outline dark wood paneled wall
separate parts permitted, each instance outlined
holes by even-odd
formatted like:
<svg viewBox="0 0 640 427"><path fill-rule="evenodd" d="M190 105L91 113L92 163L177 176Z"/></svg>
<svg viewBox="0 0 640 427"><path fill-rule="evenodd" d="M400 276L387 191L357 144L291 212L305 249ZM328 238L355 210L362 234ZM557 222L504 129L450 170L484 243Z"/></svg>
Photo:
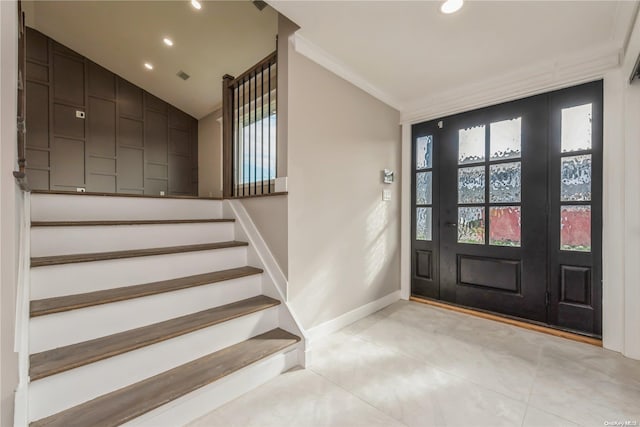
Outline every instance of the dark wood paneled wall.
<svg viewBox="0 0 640 427"><path fill-rule="evenodd" d="M79 187L91 192L146 194L197 195L197 141L198 123L196 119L33 29L27 28L27 69L26 74L27 94L27 176L32 189L76 191ZM85 112L85 118L76 117L78 112Z"/></svg>

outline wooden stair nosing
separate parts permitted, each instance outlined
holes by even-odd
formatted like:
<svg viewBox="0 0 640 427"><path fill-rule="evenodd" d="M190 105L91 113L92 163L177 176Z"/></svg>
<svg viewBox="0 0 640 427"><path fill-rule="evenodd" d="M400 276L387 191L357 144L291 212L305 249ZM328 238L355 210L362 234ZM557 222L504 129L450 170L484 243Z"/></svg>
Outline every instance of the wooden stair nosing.
<svg viewBox="0 0 640 427"><path fill-rule="evenodd" d="M301 338L278 328L270 331L139 382L99 397L61 412L31 423L30 427L72 427L89 426L114 427L122 424L198 389L214 382L243 368L281 351L299 342Z"/></svg>
<svg viewBox="0 0 640 427"><path fill-rule="evenodd" d="M34 194L55 195L86 196L117 197L139 198L144 199L170 199L193 200L216 201L221 201L225 199L221 197L206 197L183 195L163 195L165 196L158 195L142 194L120 193L92 192L82 192L58 190L32 190L31 193Z"/></svg>
<svg viewBox="0 0 640 427"><path fill-rule="evenodd" d="M183 335L247 315L278 306L281 302L265 295L258 296L153 324L99 338L41 352L30 355L30 379L33 381L121 354Z"/></svg>
<svg viewBox="0 0 640 427"><path fill-rule="evenodd" d="M263 269L246 266L230 269L143 284L102 290L93 292L49 298L31 301L30 306L30 316L35 317L116 302L195 287L217 283L263 273Z"/></svg>
<svg viewBox="0 0 640 427"><path fill-rule="evenodd" d="M102 220L80 221L31 221L31 227L51 227L82 226L111 226L134 225L153 225L186 224L209 223L216 223L235 222L235 219L183 219L179 220L176 219L172 220Z"/></svg>
<svg viewBox="0 0 640 427"><path fill-rule="evenodd" d="M248 246L248 242L231 241L205 244L186 245L167 247L129 250L94 253L76 254L35 257L31 258L31 268L37 267L76 263L100 261L129 258L171 254L220 249L244 246Z"/></svg>

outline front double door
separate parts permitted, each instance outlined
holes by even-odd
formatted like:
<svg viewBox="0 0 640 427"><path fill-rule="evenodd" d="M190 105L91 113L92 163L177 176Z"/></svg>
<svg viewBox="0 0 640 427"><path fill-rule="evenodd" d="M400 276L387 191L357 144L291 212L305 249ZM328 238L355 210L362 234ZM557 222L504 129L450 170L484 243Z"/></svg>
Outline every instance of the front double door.
<svg viewBox="0 0 640 427"><path fill-rule="evenodd" d="M601 335L601 243L602 83L596 82L414 125L413 129L412 242L412 294L593 335Z"/></svg>

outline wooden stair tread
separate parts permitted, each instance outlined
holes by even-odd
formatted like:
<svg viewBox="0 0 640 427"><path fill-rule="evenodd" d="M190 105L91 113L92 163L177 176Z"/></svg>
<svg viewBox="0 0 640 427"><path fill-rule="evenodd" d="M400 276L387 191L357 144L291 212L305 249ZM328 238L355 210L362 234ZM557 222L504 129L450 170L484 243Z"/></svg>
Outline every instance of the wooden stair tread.
<svg viewBox="0 0 640 427"><path fill-rule="evenodd" d="M129 386L115 391L59 413L31 423L30 427L78 427L91 426L110 427L122 424L213 382L282 350L298 342L300 338L283 330L278 328L216 352Z"/></svg>
<svg viewBox="0 0 640 427"><path fill-rule="evenodd" d="M178 220L174 219L175 220L104 220L82 221L35 221L31 222L31 227L51 227L74 226L110 226L133 225L154 225L158 224L162 225L173 224L211 223L235 222L235 219L182 219Z"/></svg>
<svg viewBox="0 0 640 427"><path fill-rule="evenodd" d="M34 317L115 302L184 289L260 274L264 271L254 267L247 266L162 281L79 294L30 301L30 316Z"/></svg>
<svg viewBox="0 0 640 427"><path fill-rule="evenodd" d="M248 242L228 241L226 242L221 242L205 244L187 245L157 248L141 249L95 253L62 255L39 257L35 257L31 258L31 267L36 267L75 263L98 261L147 256L189 252L219 249L243 246L248 246Z"/></svg>
<svg viewBox="0 0 640 427"><path fill-rule="evenodd" d="M265 296L258 296L153 324L99 338L46 351L30 355L30 377L32 381L62 372L166 340L214 325L279 305L281 301Z"/></svg>

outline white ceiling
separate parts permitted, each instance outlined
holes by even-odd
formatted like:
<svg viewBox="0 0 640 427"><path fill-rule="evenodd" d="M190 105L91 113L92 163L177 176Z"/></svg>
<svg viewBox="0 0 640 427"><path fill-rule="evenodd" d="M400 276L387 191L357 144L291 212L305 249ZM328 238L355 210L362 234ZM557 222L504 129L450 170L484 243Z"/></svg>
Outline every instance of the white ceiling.
<svg viewBox="0 0 640 427"><path fill-rule="evenodd" d="M27 24L119 75L199 119L221 106L221 81L224 74L238 75L276 49L277 12L268 7L261 12L249 1L202 1L203 6L200 12L191 7L190 0L176 1L52 1L24 2L27 16ZM175 75L181 69L192 77L185 82ZM162 39L167 36L175 42L171 49L163 44ZM142 66L146 60L155 66L154 71L148 71Z"/></svg>
<svg viewBox="0 0 640 427"><path fill-rule="evenodd" d="M624 1L466 1L462 10L452 15L444 15L439 10L441 1L305 1L269 0L270 4L301 27L298 34L350 71L346 74L356 75L362 85L400 110L410 109L428 96L453 90L457 87L506 75L513 70L592 50L623 47L636 10L636 2Z"/></svg>

